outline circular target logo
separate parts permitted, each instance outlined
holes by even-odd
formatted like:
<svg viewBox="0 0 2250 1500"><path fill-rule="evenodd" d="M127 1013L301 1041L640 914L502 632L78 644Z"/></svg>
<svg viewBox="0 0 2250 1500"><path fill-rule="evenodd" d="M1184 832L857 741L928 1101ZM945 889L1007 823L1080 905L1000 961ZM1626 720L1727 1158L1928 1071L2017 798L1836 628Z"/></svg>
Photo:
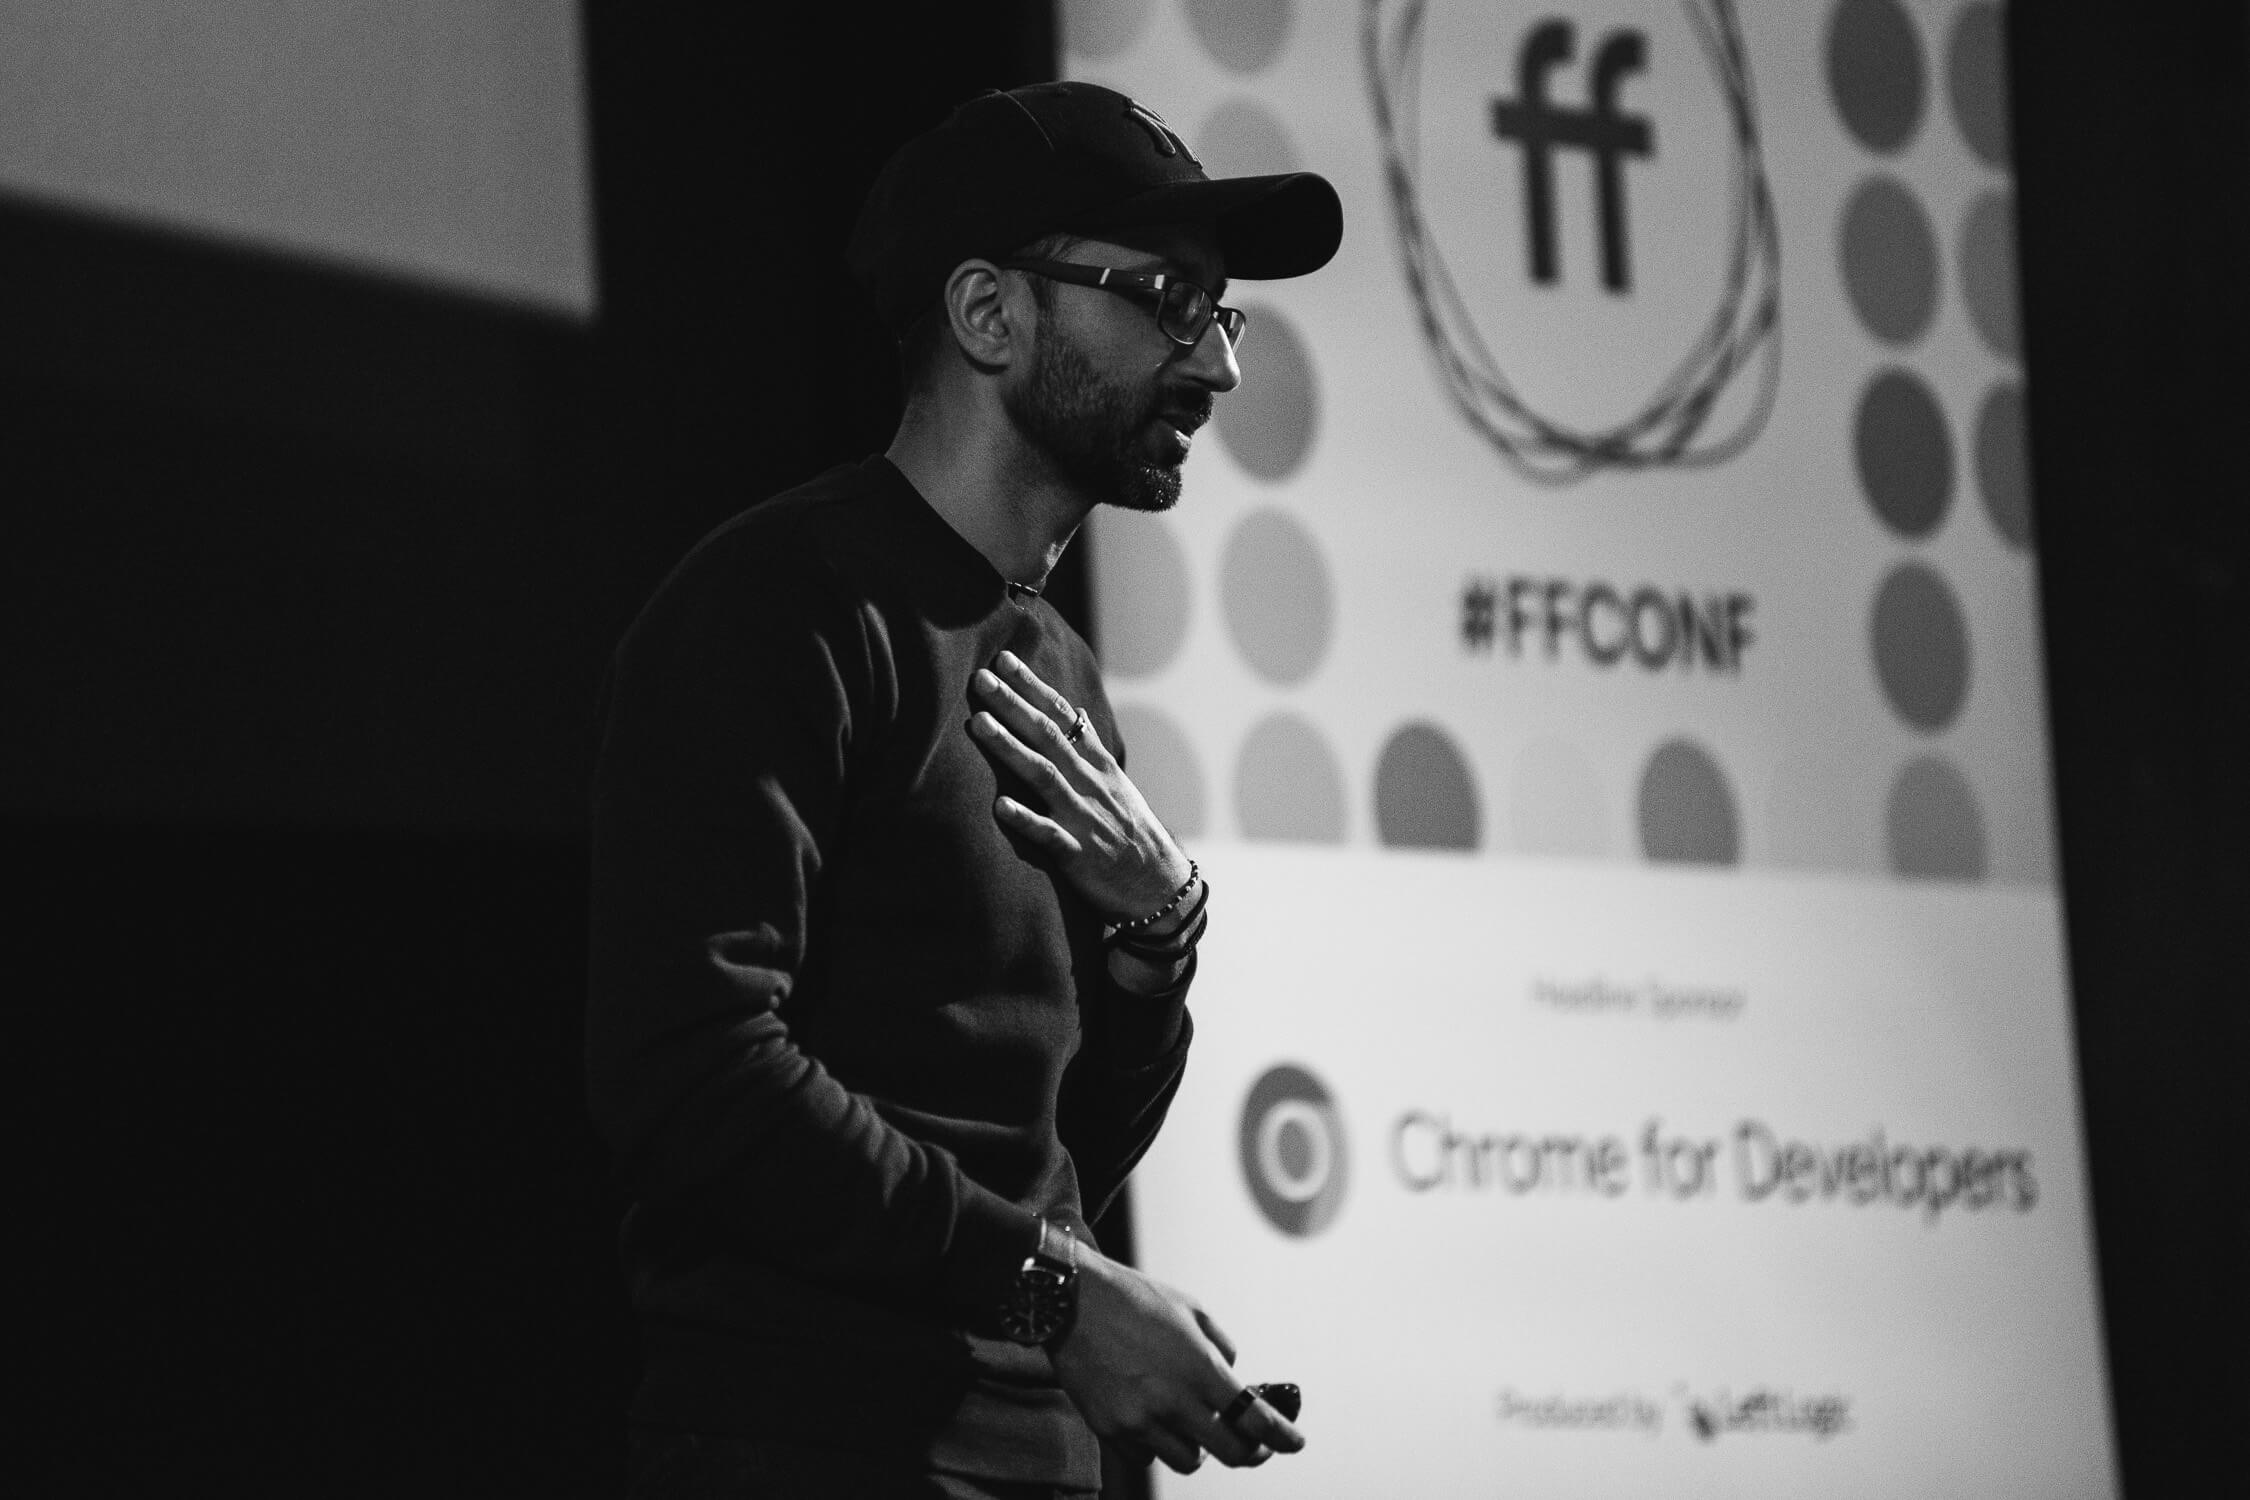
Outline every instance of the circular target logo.
<svg viewBox="0 0 2250 1500"><path fill-rule="evenodd" d="M1268 1221L1285 1234L1300 1237L1316 1234L1333 1222L1341 1205L1348 1178L1348 1154L1341 1116L1327 1087L1305 1068L1292 1064L1277 1064L1260 1076L1245 1099L1240 1130L1240 1158L1250 1195Z"/></svg>

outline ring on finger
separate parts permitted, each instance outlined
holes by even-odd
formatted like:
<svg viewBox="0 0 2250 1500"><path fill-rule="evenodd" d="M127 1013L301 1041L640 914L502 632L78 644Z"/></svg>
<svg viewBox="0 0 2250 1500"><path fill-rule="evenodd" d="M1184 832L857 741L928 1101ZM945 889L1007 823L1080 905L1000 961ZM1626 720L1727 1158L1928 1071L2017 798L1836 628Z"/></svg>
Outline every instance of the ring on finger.
<svg viewBox="0 0 2250 1500"><path fill-rule="evenodd" d="M1070 729L1065 738L1065 743L1075 746L1084 735L1089 727L1089 718L1086 710L1081 706L1076 712Z"/></svg>
<svg viewBox="0 0 2250 1500"><path fill-rule="evenodd" d="M1258 1393L1255 1387L1246 1387L1235 1395L1225 1408L1218 1413L1218 1421L1223 1426L1231 1428L1242 1416L1248 1412L1258 1399Z"/></svg>

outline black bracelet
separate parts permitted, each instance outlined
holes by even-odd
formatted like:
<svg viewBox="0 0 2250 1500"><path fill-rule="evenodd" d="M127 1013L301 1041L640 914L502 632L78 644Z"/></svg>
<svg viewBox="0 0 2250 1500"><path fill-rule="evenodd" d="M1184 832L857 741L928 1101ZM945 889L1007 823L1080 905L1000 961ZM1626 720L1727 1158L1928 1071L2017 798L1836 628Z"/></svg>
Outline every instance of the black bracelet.
<svg viewBox="0 0 2250 1500"><path fill-rule="evenodd" d="M1153 925L1175 911L1195 889L1200 876L1199 864L1191 856L1191 868L1189 876L1167 902L1155 912L1143 917L1119 921L1112 924L1117 933L1137 932Z"/></svg>

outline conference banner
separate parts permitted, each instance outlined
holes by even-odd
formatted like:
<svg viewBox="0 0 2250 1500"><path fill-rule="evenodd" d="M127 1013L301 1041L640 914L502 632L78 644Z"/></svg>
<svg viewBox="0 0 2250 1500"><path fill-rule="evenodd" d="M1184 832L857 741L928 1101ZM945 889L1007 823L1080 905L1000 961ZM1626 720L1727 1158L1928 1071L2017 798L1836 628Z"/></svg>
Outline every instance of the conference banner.
<svg viewBox="0 0 2250 1500"><path fill-rule="evenodd" d="M1089 529L1097 637L1135 777L1214 882L1189 1077L1135 1188L1142 1263L1199 1296L1243 1348L1243 1378L1300 1383L1308 1450L1250 1473L1157 1474L1164 1495L2114 1495L2051 814L2000 7L1983 1L1106 0L1060 6L1065 68L1159 110L1214 175L1318 169L1347 205L1343 249L1318 276L1229 289L1249 315L1240 389L1197 443L1180 506L1158 517L1103 512Z"/></svg>

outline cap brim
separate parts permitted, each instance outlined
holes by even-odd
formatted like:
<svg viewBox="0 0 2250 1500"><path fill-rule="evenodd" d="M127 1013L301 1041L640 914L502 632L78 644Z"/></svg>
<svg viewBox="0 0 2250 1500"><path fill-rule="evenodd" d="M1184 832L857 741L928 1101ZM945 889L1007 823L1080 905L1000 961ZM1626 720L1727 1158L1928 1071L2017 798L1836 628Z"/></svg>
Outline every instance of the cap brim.
<svg viewBox="0 0 2250 1500"><path fill-rule="evenodd" d="M1215 225L1230 279L1288 279L1315 271L1331 260L1341 241L1342 217L1340 199L1330 182L1314 172L1295 173L1167 184L1110 205L1070 227L1092 229L1209 221Z"/></svg>

